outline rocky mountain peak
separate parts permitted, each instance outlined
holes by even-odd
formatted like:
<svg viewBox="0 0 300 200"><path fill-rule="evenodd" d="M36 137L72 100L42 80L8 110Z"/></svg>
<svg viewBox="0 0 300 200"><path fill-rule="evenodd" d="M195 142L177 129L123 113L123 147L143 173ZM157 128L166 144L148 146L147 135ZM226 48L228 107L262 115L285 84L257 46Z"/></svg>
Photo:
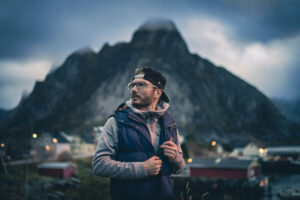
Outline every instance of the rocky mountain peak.
<svg viewBox="0 0 300 200"><path fill-rule="evenodd" d="M185 42L181 36L175 25L172 21L163 19L155 19L147 21L142 25L140 26L134 34L131 43L138 46L143 46L141 45L150 46L154 46L158 47L167 52L178 54L185 55L189 52L187 46Z"/></svg>
<svg viewBox="0 0 300 200"><path fill-rule="evenodd" d="M164 19L152 19L147 21L142 25L139 27L138 32L139 30L156 31L160 30L171 31L177 31L177 29L175 25L172 21Z"/></svg>
<svg viewBox="0 0 300 200"><path fill-rule="evenodd" d="M255 88L223 68L219 67L195 54L190 54L185 43L172 21L148 21L135 32L131 43L118 43L112 46L105 44L98 54L89 49L82 49L76 51L66 58L65 62L42 81L37 82L32 92L19 105L16 109L9 111L0 110L0 140L10 142L7 146L12 146L9 155L22 155L22 144L25 149L30 142L32 131L40 133L56 133L60 131L65 131L69 133L83 135L90 135L94 126L103 125L109 116L113 113L117 106L130 98L130 91L125 87L131 79L136 66L153 66L167 77L166 92L170 98L170 112L175 119L182 134L197 142L208 143L212 140L231 145L244 145L251 141L259 141L265 144L300 144L300 126L284 117L273 105L268 98Z"/></svg>
<svg viewBox="0 0 300 200"><path fill-rule="evenodd" d="M73 54L82 55L89 54L93 53L92 54L96 53L89 47L85 47L81 48L75 51Z"/></svg>

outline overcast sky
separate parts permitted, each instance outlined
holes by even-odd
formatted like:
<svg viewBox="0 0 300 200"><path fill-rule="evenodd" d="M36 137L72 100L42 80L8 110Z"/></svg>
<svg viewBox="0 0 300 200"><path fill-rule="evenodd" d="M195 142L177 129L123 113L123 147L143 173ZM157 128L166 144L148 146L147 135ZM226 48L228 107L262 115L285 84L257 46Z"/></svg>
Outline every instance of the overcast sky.
<svg viewBox="0 0 300 200"><path fill-rule="evenodd" d="M36 80L43 80L51 69L60 66L67 56L78 49L89 47L98 52L106 41L111 45L121 41L130 41L134 31L148 19L158 18L169 19L173 21L187 43L190 51L210 60L217 65L224 67L256 87L269 97L291 99L300 98L300 11L300 1L296 0L214 0L184 0L180 1L172 0L148 0L118 1L96 0L92 1L66 0L53 0L49 1L33 0L20 1L14 0L0 0L0 108L10 109L17 105L23 93L30 93Z"/></svg>

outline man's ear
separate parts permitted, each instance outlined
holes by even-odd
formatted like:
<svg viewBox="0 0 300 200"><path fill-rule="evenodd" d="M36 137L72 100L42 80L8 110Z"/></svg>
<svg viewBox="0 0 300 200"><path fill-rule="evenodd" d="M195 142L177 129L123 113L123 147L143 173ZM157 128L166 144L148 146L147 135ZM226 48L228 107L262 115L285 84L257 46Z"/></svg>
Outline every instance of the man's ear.
<svg viewBox="0 0 300 200"><path fill-rule="evenodd" d="M158 98L162 95L162 90L156 90L156 94Z"/></svg>

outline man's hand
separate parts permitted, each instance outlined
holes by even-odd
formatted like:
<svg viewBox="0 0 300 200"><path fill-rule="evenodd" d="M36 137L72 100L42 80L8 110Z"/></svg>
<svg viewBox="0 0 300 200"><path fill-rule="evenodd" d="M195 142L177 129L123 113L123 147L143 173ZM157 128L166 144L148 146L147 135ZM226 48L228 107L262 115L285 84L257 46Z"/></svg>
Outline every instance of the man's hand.
<svg viewBox="0 0 300 200"><path fill-rule="evenodd" d="M157 175L159 172L160 171L162 162L159 157L155 156L152 157L144 162L144 165L148 176L155 175Z"/></svg>
<svg viewBox="0 0 300 200"><path fill-rule="evenodd" d="M175 160L176 156L177 158L178 152L178 148L176 144L172 141L173 139L172 137L171 140L165 142L161 145L159 146L164 150L163 153L164 151L164 156L165 156L172 160Z"/></svg>

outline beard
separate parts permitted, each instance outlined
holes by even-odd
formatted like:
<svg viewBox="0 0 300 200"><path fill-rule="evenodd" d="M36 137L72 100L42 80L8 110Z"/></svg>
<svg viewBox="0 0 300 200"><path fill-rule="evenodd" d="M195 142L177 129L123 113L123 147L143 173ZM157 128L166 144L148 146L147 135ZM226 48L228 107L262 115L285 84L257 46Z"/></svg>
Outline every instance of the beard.
<svg viewBox="0 0 300 200"><path fill-rule="evenodd" d="M136 109L146 108L151 105L151 99L148 97L140 95L135 94L137 93L132 93L131 102L133 107L138 108Z"/></svg>

